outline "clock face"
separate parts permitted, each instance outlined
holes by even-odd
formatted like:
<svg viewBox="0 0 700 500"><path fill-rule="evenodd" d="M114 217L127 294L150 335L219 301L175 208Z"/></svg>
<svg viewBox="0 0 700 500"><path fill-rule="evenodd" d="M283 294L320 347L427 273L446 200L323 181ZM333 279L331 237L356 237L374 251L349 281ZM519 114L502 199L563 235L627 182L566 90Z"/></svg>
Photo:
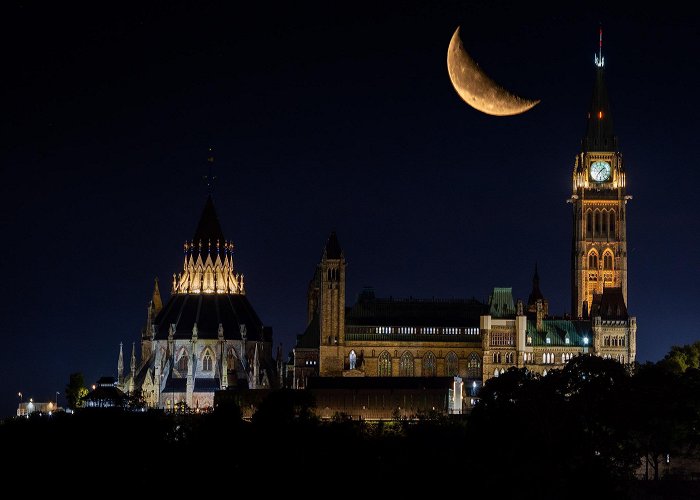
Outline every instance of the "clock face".
<svg viewBox="0 0 700 500"><path fill-rule="evenodd" d="M596 161L591 164L590 169L590 175L593 180L597 182L601 182L609 180L611 175L611 170L610 163L603 161Z"/></svg>

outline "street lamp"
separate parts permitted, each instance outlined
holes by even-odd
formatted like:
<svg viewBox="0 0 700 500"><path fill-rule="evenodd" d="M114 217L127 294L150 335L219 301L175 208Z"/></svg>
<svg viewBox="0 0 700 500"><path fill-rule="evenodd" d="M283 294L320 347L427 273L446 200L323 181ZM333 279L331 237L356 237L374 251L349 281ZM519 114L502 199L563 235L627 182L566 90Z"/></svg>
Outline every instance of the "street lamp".
<svg viewBox="0 0 700 500"><path fill-rule="evenodd" d="M18 396L20 400L20 404L23 400L22 398L23 398L22 392L18 392Z"/></svg>
<svg viewBox="0 0 700 500"><path fill-rule="evenodd" d="M58 406L57 401L59 395L59 391L56 391L55 394L55 407L57 410Z"/></svg>

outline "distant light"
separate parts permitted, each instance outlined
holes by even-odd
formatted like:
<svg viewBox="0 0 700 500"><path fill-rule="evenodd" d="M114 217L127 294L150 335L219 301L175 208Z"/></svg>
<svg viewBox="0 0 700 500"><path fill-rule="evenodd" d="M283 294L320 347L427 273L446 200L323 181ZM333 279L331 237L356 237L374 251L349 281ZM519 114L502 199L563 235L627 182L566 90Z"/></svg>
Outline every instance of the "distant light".
<svg viewBox="0 0 700 500"><path fill-rule="evenodd" d="M603 112L601 111L599 111L598 116L599 119L602 119L603 117Z"/></svg>
<svg viewBox="0 0 700 500"><path fill-rule="evenodd" d="M95 390L96 387L94 383L92 386L92 390Z"/></svg>
<svg viewBox="0 0 700 500"><path fill-rule="evenodd" d="M588 345L589 341L588 337L584 337L583 340L584 345Z"/></svg>

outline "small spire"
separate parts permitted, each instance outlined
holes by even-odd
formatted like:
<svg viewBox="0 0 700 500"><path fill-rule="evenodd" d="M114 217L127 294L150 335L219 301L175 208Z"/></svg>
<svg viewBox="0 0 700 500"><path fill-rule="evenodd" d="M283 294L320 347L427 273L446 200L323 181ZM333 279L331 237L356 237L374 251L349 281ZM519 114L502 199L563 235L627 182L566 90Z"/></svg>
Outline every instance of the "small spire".
<svg viewBox="0 0 700 500"><path fill-rule="evenodd" d="M601 69L604 65L604 59L602 55L602 36L603 32L602 27L602 23L599 27L599 52L598 54L594 56L595 65Z"/></svg>
<svg viewBox="0 0 700 500"><path fill-rule="evenodd" d="M203 177L207 183L207 191L210 196L213 190L213 183L216 178L212 173L214 161L213 148L210 146L208 149L207 159L208 171L207 175Z"/></svg>
<svg viewBox="0 0 700 500"><path fill-rule="evenodd" d="M155 277L154 282L154 288L152 298L152 305L155 311L156 316L161 310L163 306L161 297L159 289L159 281L158 277Z"/></svg>
<svg viewBox="0 0 700 500"><path fill-rule="evenodd" d="M136 366L135 346L135 342L133 343L132 344L132 348L131 359L130 368L132 375L133 376Z"/></svg>
<svg viewBox="0 0 700 500"><path fill-rule="evenodd" d="M123 384L123 371L124 367L123 362L123 343L120 342L118 361L118 380L119 384Z"/></svg>

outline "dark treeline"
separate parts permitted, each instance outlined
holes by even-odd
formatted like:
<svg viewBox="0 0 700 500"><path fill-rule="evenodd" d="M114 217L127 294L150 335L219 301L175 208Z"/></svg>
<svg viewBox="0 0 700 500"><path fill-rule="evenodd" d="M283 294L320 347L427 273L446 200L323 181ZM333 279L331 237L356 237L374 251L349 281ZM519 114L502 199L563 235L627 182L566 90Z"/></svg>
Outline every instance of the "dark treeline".
<svg viewBox="0 0 700 500"><path fill-rule="evenodd" d="M444 486L446 492L487 491L494 497L549 498L614 495L618 498L690 498L700 492L700 479L687 464L697 465L700 436L700 343L673 350L662 362L628 368L615 361L584 355L543 377L515 367L484 385L479 403L469 417L428 414L386 422L357 422L338 414L331 422L321 422L314 416L312 395L303 391L280 390L270 393L250 422L242 421L238 407L228 400L210 414L166 414L160 411L135 412L84 409L75 413L5 420L0 427L0 445L10 464L4 467L5 476L31 475L36 484L72 481L81 487L118 478L140 488L155 485L173 492L191 488L204 477L214 478L212 486L237 483L241 491L249 491L252 484L274 488L316 488L319 478L343 482L410 491L429 480Z"/></svg>

